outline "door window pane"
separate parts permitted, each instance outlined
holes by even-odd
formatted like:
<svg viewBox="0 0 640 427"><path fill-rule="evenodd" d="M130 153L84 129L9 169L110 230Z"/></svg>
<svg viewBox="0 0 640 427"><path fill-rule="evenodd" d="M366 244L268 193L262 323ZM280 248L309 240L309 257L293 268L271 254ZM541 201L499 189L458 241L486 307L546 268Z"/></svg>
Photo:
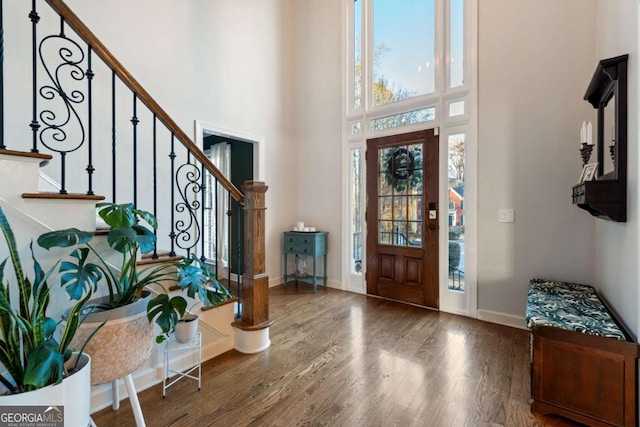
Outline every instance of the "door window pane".
<svg viewBox="0 0 640 427"><path fill-rule="evenodd" d="M380 244L422 247L422 190L423 186L422 157L422 144L412 144L405 146L400 146L378 149L379 178L378 183L378 235Z"/></svg>
<svg viewBox="0 0 640 427"><path fill-rule="evenodd" d="M464 0L450 0L450 11L451 21L450 26L451 30L450 37L450 87L454 88L464 84Z"/></svg>
<svg viewBox="0 0 640 427"><path fill-rule="evenodd" d="M464 273L465 269L464 260L465 247L464 206L465 184L464 180L465 160L465 134L457 134L448 136L448 197L449 201L448 205L449 247L449 276L448 287L450 290L461 291L465 291L465 277Z"/></svg>
<svg viewBox="0 0 640 427"><path fill-rule="evenodd" d="M435 91L435 0L418 1L410 0L373 0L373 89L372 97L374 107Z"/></svg>

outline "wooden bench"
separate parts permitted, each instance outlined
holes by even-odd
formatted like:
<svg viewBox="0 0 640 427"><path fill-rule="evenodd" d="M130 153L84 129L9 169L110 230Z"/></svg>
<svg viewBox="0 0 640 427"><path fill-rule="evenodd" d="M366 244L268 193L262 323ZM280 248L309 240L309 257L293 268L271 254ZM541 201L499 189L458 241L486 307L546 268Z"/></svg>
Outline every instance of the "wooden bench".
<svg viewBox="0 0 640 427"><path fill-rule="evenodd" d="M526 322L531 331L531 351L532 369L531 374L532 396L531 411L537 414L556 414L592 426L636 426L638 421L637 408L637 391L639 346L598 296L593 287L571 283L534 279L530 283L527 305Z"/></svg>

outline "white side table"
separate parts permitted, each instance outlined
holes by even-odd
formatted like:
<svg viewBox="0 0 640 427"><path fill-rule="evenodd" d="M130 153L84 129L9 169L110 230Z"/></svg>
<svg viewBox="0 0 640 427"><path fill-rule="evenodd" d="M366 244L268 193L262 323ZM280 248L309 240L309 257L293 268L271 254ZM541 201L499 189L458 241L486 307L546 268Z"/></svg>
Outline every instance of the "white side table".
<svg viewBox="0 0 640 427"><path fill-rule="evenodd" d="M197 332L193 339L187 343L178 343L174 336L170 337L167 342L164 351L164 365L163 388L163 399L166 395L166 390L180 380L184 378L189 378L198 381L198 390L201 390L201 362L202 358L201 347L201 332ZM197 350L197 364L194 365L181 371L172 370L170 367L170 357L173 353L185 351L187 350ZM170 374L176 374L177 378L167 384ZM197 376L190 374L197 369Z"/></svg>

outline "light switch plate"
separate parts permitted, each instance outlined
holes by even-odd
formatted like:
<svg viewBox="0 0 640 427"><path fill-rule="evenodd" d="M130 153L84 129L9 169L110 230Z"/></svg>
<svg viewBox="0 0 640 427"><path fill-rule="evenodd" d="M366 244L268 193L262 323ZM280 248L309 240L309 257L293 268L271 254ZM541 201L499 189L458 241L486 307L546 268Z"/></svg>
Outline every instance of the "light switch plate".
<svg viewBox="0 0 640 427"><path fill-rule="evenodd" d="M514 210L512 209L499 209L498 212L498 222L507 223L513 223L514 221Z"/></svg>

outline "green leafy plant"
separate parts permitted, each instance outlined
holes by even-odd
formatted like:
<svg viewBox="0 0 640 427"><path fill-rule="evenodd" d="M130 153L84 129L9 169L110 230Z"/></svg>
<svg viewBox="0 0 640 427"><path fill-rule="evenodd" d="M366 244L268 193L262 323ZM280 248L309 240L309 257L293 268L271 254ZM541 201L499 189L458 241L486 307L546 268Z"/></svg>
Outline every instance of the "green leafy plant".
<svg viewBox="0 0 640 427"><path fill-rule="evenodd" d="M81 321L80 312L91 295L91 291L78 294L77 302L68 311L65 321L57 321L46 315L50 300L50 289L47 281L57 265L45 272L35 257L32 243L30 248L33 265L33 280L26 276L18 251L15 236L4 213L0 207L0 225L10 257L0 263L0 361L7 372L0 375L0 382L13 394L31 391L50 385L60 383L66 374L64 364L73 355L69 346L77 331ZM5 268L10 258L16 282L12 284L9 277L5 276ZM17 309L12 305L10 293L12 287L17 287L19 299Z"/></svg>
<svg viewBox="0 0 640 427"><path fill-rule="evenodd" d="M55 247L77 247L68 259L62 262L60 267L62 285L72 299L76 299L86 290L97 291L101 283L105 283L109 294L109 299L107 303L95 305L95 309L106 310L119 307L132 303L142 292L145 288L153 288L161 292L148 303L147 310L149 322L155 321L164 333L155 339L158 343L175 330L175 326L187 311L187 301L181 296L170 297L161 282L168 279L176 279L181 289L186 291L189 297L198 299L207 306L216 305L231 297L227 289L216 280L215 275L205 264L194 256L175 262L177 272L169 270L166 265L152 266L138 271L137 262L137 253L145 254L153 251L156 240L154 231L157 227L157 220L151 213L134 208L133 204L102 203L97 205L100 209L98 213L105 223L111 227L107 239L109 246L121 255L121 262L118 272L111 268L98 251L90 244L95 234L71 228L43 234L38 240L39 245L47 249ZM90 253L98 260L98 265L88 261Z"/></svg>

